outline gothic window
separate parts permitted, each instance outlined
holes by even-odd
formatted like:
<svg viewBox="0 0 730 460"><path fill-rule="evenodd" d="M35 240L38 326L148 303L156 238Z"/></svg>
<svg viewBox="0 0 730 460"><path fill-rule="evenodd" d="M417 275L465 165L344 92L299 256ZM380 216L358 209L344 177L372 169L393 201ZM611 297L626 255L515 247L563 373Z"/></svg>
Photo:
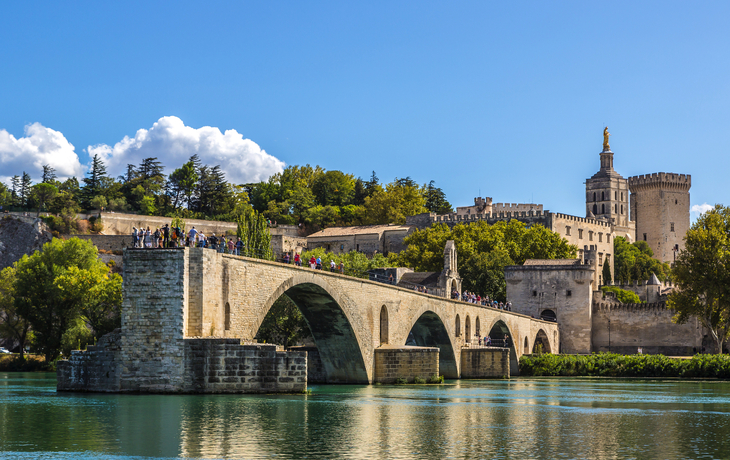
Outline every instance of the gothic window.
<svg viewBox="0 0 730 460"><path fill-rule="evenodd" d="M596 192L594 192L593 195L593 200L595 203L596 199Z"/></svg>
<svg viewBox="0 0 730 460"><path fill-rule="evenodd" d="M621 212L622 216L624 212L623 208L623 205L620 206Z"/></svg>
<svg viewBox="0 0 730 460"><path fill-rule="evenodd" d="M600 213L605 214L605 204L602 204L602 212Z"/></svg>
<svg viewBox="0 0 730 460"><path fill-rule="evenodd" d="M593 206L593 213L594 215L597 214L597 206L595 203Z"/></svg>
<svg viewBox="0 0 730 460"><path fill-rule="evenodd" d="M605 192L602 191L602 201L605 201Z"/></svg>

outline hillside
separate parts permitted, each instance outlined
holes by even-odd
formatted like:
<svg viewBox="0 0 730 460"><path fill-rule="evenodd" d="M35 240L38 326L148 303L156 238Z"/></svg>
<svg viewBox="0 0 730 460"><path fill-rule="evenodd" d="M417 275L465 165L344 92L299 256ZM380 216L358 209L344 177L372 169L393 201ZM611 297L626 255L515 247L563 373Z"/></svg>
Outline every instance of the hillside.
<svg viewBox="0 0 730 460"><path fill-rule="evenodd" d="M52 236L48 228L40 219L29 217L5 217L0 220L0 270L11 265L25 254L31 254L42 247L45 243L51 241Z"/></svg>

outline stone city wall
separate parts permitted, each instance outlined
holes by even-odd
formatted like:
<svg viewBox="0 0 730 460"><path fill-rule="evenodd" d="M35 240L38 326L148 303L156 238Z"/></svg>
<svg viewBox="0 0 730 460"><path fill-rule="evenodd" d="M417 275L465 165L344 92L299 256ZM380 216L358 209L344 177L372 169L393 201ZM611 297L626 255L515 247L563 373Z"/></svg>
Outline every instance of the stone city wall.
<svg viewBox="0 0 730 460"><path fill-rule="evenodd" d="M412 347L408 346L398 347L385 346L375 349L374 358L375 363L374 382L387 383L395 383L397 379L402 378L412 383L416 377L427 380L434 376L439 376L439 348L431 347Z"/></svg>
<svg viewBox="0 0 730 460"><path fill-rule="evenodd" d="M118 329L100 338L96 346L88 346L85 351L72 351L70 360L61 360L57 362L57 391L95 392L118 392L120 388L121 366L121 330Z"/></svg>
<svg viewBox="0 0 730 460"><path fill-rule="evenodd" d="M699 322L694 319L685 324L676 324L672 322L674 312L666 307L665 302L634 304L623 304L604 301L597 301L593 303L592 330L593 352L608 351L619 353L635 354L640 346L645 354L661 354L675 356L687 356L701 351L703 333Z"/></svg>
<svg viewBox="0 0 730 460"><path fill-rule="evenodd" d="M125 248L133 246L133 239L131 235L69 235L70 238L77 238L90 241L100 250L113 251L121 251Z"/></svg>
<svg viewBox="0 0 730 460"><path fill-rule="evenodd" d="M168 217L105 212L102 213L103 233L111 235L131 235L133 227L140 228L145 228L149 227L152 231L172 222L172 218ZM197 231L203 231L207 237L214 233L219 236L224 234L228 231L236 233L237 225L235 222L212 221L195 219L185 219L186 231L189 231L194 225Z"/></svg>
<svg viewBox="0 0 730 460"><path fill-rule="evenodd" d="M303 351L277 351L277 346L272 344L241 345L240 339L211 338L185 339L185 393L301 393L307 389L307 353Z"/></svg>
<svg viewBox="0 0 730 460"><path fill-rule="evenodd" d="M478 347L476 348L463 348L461 354L461 377L478 379L481 378L502 378L510 376L510 352L508 348L486 347Z"/></svg>

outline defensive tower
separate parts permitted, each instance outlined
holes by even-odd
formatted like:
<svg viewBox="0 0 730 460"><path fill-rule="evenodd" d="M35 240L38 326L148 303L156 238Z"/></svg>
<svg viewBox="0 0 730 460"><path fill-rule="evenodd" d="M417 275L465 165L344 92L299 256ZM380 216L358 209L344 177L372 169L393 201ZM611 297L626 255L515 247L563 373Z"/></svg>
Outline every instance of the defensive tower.
<svg viewBox="0 0 730 460"><path fill-rule="evenodd" d="M636 224L636 241L646 241L654 253L655 258L664 262L673 262L677 251L684 247L684 237L690 225L690 201L689 190L691 186L691 175L662 172L630 177L628 181L631 194L631 218Z"/></svg>
<svg viewBox="0 0 730 460"><path fill-rule="evenodd" d="M613 169L613 154L608 143L607 127L604 133L604 147L600 155L600 170L590 178L586 180L586 217L603 218L614 225L627 228L629 220L629 191L627 180Z"/></svg>

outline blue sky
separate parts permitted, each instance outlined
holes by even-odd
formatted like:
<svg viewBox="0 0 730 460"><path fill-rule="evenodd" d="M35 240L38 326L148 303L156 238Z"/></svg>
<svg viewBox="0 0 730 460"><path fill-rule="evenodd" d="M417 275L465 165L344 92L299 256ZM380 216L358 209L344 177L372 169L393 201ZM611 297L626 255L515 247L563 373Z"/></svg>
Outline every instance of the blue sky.
<svg viewBox="0 0 730 460"><path fill-rule="evenodd" d="M401 2L230 2L12 2L4 4L0 21L0 179L27 169L38 178L38 157L44 150L67 162L89 163L88 152L104 152L114 172L140 155L154 154L173 163L204 143L210 162L220 160L232 179L263 178L284 164L316 164L367 178L374 169L383 182L408 175L422 183L434 179L454 205L468 205L480 193L499 202L537 202L547 209L579 215L584 213L584 180L598 170L603 126L609 126L617 171L625 176L663 171L692 174L691 204L728 204L728 127L730 123L729 3L720 2ZM152 127L164 117L175 122Z"/></svg>

